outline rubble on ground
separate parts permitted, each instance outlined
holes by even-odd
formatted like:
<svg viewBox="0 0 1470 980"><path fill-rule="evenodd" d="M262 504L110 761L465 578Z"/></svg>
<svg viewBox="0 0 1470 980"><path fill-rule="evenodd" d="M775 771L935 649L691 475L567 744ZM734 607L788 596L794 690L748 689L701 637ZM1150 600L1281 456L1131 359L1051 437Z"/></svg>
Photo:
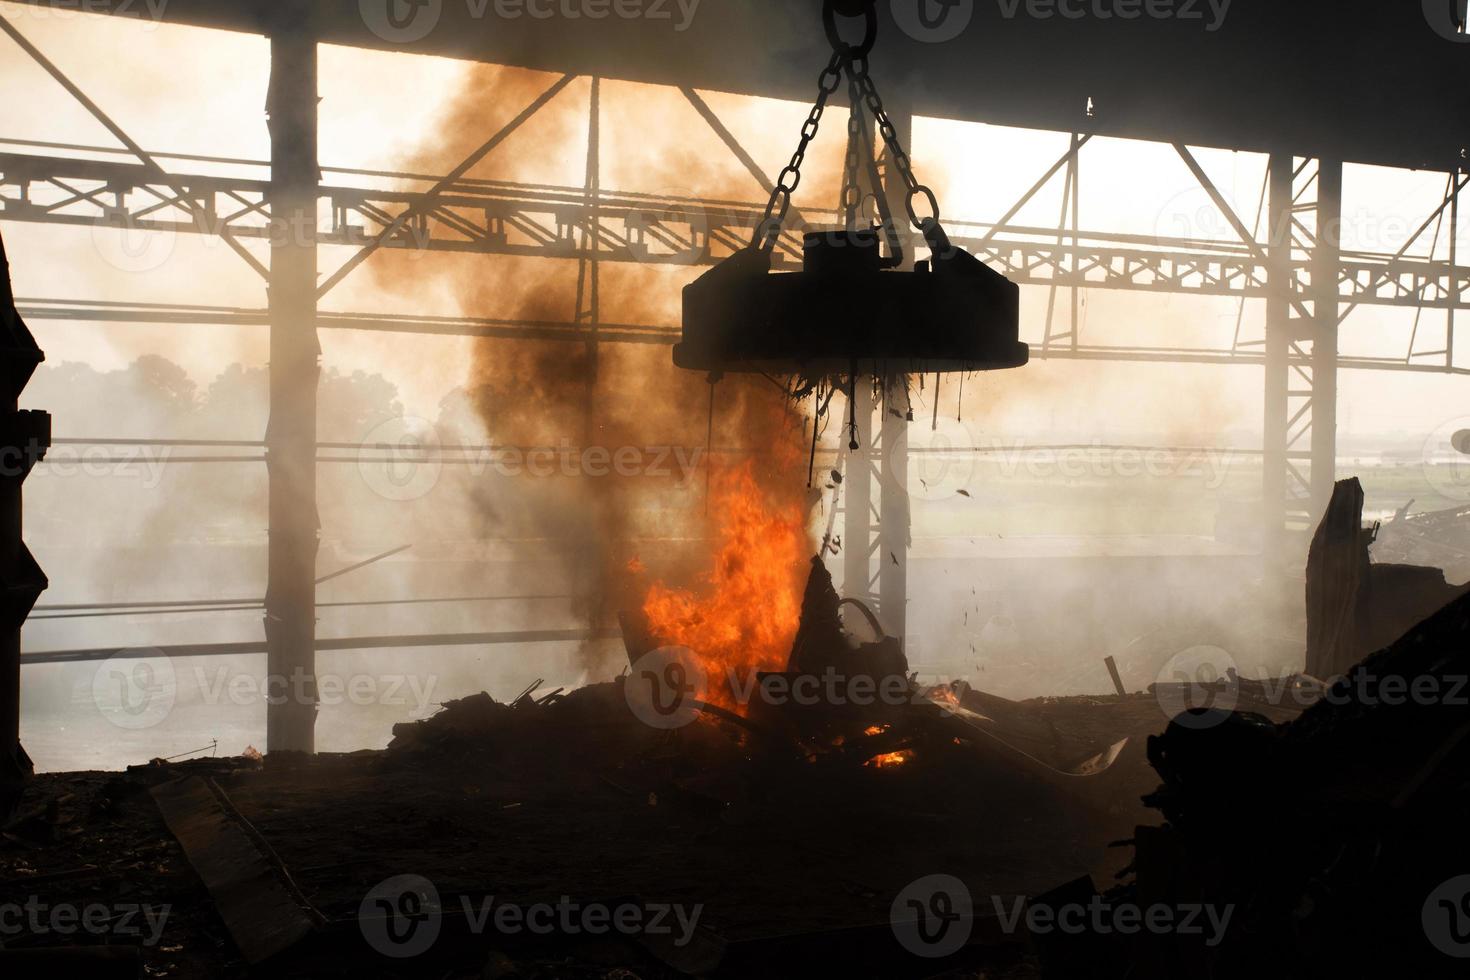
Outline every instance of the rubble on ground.
<svg viewBox="0 0 1470 980"><path fill-rule="evenodd" d="M1375 560L1381 563L1442 568L1448 581L1459 582L1470 580L1470 506L1461 505L1427 512L1411 513L1414 501L1410 500L1379 527L1373 549Z"/></svg>
<svg viewBox="0 0 1470 980"><path fill-rule="evenodd" d="M876 707L702 703L687 725L665 730L647 725L629 705L630 673L568 692L532 686L501 700L486 691L447 702L430 718L395 726L386 752L153 763L111 777L41 776L36 806L0 835L0 902L15 889L63 897L77 881L99 894L177 893L192 909L142 961L157 976L186 961L220 976L259 975L244 958L286 943L264 964L277 980L357 975L410 976L430 966L438 976L612 977L741 976L755 969L914 977L942 972L993 977L1313 976L1359 964L1372 976L1407 962L1436 977L1419 922L1405 917L1403 894L1424 894L1470 861L1460 830L1470 814L1465 767L1470 715L1453 686L1470 670L1470 597L1462 598L1322 690L1309 675L1255 681L1235 675L1170 691L1013 701L961 683L921 685L892 639L859 642L841 630L841 601L818 563L808 584L801 628L785 670L766 674L790 679L837 673L902 684L903 699ZM675 947L645 937L505 936L475 933L462 913L445 914L445 935L430 956L395 974L363 941L360 906L374 884L407 871L429 878L450 901L617 901L700 903L708 909L692 945ZM1028 911L1083 905L1223 905L1233 910L1223 939L1173 933L1037 932L997 914L993 903L1012 898ZM947 959L920 960L895 944L891 905L921 868L963 879L976 901L971 938ZM236 875L207 870L218 847L250 871L251 894L232 895ZM1170 721L1161 707L1186 695L1238 708L1194 707ZM658 644L625 616L630 661ZM1445 693L1439 703L1403 702L1416 685ZM149 795L170 799L166 827ZM148 854L149 868L111 855ZM86 867L67 867L69 853L90 857Z"/></svg>
<svg viewBox="0 0 1470 980"><path fill-rule="evenodd" d="M1110 894L1110 901L1173 907L1200 903L1233 911L1233 922L1217 944L1198 936L1146 931L1133 937L1089 935L1061 954L1088 949L1095 963L1129 963L1129 971L1100 969L1099 977L1256 976L1459 976L1459 962L1436 946L1428 924L1436 888L1470 869L1470 740L1470 595L1462 595L1323 687L1295 720L1279 724L1249 710L1192 709L1175 718L1163 733L1148 739L1148 757L1163 783L1146 800L1167 822L1137 828L1130 880ZM1317 542L1331 541L1362 500L1355 481L1344 481ZM1315 569L1337 568L1337 585L1354 583L1346 565L1363 568L1356 544ZM1400 608L1372 609L1380 624L1402 614ZM1338 603L1338 612L1350 615L1353 603Z"/></svg>
<svg viewBox="0 0 1470 980"><path fill-rule="evenodd" d="M1372 561L1369 553L1382 529L1362 525L1364 494L1358 479L1353 478L1337 482L1332 498L1312 540L1307 566L1306 597L1308 640L1306 673L1325 680L1337 677L1368 654L1393 642L1407 629L1466 592L1470 587L1450 585L1439 568Z"/></svg>

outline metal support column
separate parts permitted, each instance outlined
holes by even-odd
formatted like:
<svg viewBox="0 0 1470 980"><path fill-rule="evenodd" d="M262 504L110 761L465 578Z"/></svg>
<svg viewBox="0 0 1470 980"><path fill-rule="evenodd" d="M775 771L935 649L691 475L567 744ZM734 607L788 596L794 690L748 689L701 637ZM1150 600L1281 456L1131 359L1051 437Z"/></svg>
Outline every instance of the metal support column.
<svg viewBox="0 0 1470 980"><path fill-rule="evenodd" d="M1342 162L1330 160L1303 160L1298 164L1291 156L1272 154L1269 181L1270 236L1268 262L1263 479L1263 517L1268 574L1282 571L1282 562L1295 562L1302 557L1285 549L1289 533L1308 534L1326 509L1336 476L1336 411L1339 325L1341 318L1338 276L1340 254ZM1305 255L1308 283L1294 279L1293 262Z"/></svg>
<svg viewBox="0 0 1470 980"><path fill-rule="evenodd" d="M911 514L907 489L908 445L907 425L910 406L905 375L889 379L884 392L880 440L884 463L881 478L879 569L879 606L884 624L889 634L903 640L906 636L906 614Z"/></svg>
<svg viewBox="0 0 1470 980"><path fill-rule="evenodd" d="M1457 240L1459 224L1459 203L1462 168L1457 168L1456 172L1450 176L1451 195L1448 262L1452 271L1457 267L1458 261ZM1455 305L1451 304L1446 310L1445 365L1452 368L1454 364ZM1450 274L1451 291L1454 291L1455 276ZM1463 297L1455 295L1456 302L1462 301Z"/></svg>
<svg viewBox="0 0 1470 980"><path fill-rule="evenodd" d="M1339 160L1319 160L1316 213L1316 241L1312 261L1311 284L1314 316L1311 357L1312 393L1312 423L1310 484L1311 524L1315 525L1325 511L1331 497L1336 477L1336 438L1338 343L1340 316L1338 277L1340 254L1343 163Z"/></svg>
<svg viewBox="0 0 1470 980"><path fill-rule="evenodd" d="M911 517L908 490L908 423L911 412L907 375L885 377L880 439L883 455L880 514L881 542L879 549L879 604L885 626L890 634L906 643L907 628L908 576ZM906 215L907 188L898 170L886 160L882 171L883 189L894 216ZM912 115L907 109L890 107L889 113L899 144L912 152ZM912 270L917 239L913 234L907 236L903 269Z"/></svg>
<svg viewBox="0 0 1470 980"><path fill-rule="evenodd" d="M317 402L321 351L316 334L317 270L316 230L319 177L317 145L317 55L315 35L309 24L310 3L287 5L296 18L278 20L271 42L272 71L267 105L272 150L269 308L270 312L270 417L265 438L269 479L269 566L265 605L265 630L272 697L267 706L267 751L313 752L316 708L315 654L315 569L319 536L315 473Z"/></svg>
<svg viewBox="0 0 1470 980"><path fill-rule="evenodd" d="M1287 498L1287 452L1290 322L1291 300L1291 213L1293 178L1293 156L1276 152L1269 159L1267 274L1269 291L1266 300L1262 488L1262 548L1267 576L1275 577L1284 558Z"/></svg>
<svg viewBox="0 0 1470 980"><path fill-rule="evenodd" d="M598 206L600 190L600 79L595 76L590 81L588 145L584 190L586 213L582 244L586 254L579 260L575 313L575 321L578 326L586 325L588 334L585 349L586 359L584 445L593 445L596 439L595 424L595 396L599 365L600 285L599 249L600 221Z"/></svg>
<svg viewBox="0 0 1470 980"><path fill-rule="evenodd" d="M846 453L846 467L842 486L844 514L843 535L844 577L843 594L873 604L873 578L872 567L875 515L873 509L873 493L875 457L872 426L873 403L871 378L862 377L855 380L852 413L856 423L858 449ZM839 436L843 446L847 445L849 433L845 431Z"/></svg>

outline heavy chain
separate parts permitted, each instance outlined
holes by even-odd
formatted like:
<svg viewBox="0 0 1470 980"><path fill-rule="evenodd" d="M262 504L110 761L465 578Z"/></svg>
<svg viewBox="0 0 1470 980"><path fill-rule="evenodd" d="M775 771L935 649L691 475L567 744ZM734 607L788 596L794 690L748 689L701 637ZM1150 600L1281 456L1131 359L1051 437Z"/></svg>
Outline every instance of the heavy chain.
<svg viewBox="0 0 1470 980"><path fill-rule="evenodd" d="M857 224L862 195L858 179L859 147L865 144L863 104L877 123L892 164L906 187L905 209L913 225L922 231L932 247L949 245L939 224L940 213L937 199L931 188L919 183L868 71L868 55L876 37L876 17L873 0L851 0L846 9L838 11L838 0L826 0L823 13L824 23L834 54L819 78L819 94L801 130L801 138L794 154L777 178L761 221L755 227L751 247L769 254L778 239L801 178L800 169L829 100L847 74L851 104L841 203L845 223L850 230ZM856 45L842 41L836 30L836 17L839 13L850 16L860 11L866 21L863 41ZM914 204L922 197L928 205L929 216L920 218Z"/></svg>
<svg viewBox="0 0 1470 980"><path fill-rule="evenodd" d="M841 198L844 225L849 230L856 229L863 197L859 181L859 172L862 148L865 144L864 133L865 119L856 83L848 71L850 110L848 124L846 154L844 164L844 177Z"/></svg>
<svg viewBox="0 0 1470 980"><path fill-rule="evenodd" d="M864 116L858 130L861 152L872 190L871 197L875 204L876 217L888 244L888 257L881 262L883 268L894 268L902 265L904 248L892 215L888 196L884 189L884 183L874 151L872 131ZM863 102L856 78L849 65L848 69L850 96L855 113L861 116Z"/></svg>
<svg viewBox="0 0 1470 980"><path fill-rule="evenodd" d="M767 253L773 248L790 207L792 195L800 183L801 176L800 169L810 144L817 134L820 121L830 97L841 83L844 67L848 59L846 50L835 51L832 58L819 77L819 91L818 96L802 128L800 141L788 164L778 176L763 217L756 227L751 246Z"/></svg>
<svg viewBox="0 0 1470 980"><path fill-rule="evenodd" d="M901 144L895 127L889 117L868 71L868 62L865 55L848 59L846 68L861 90L865 105L879 126L880 133L888 150L891 163L903 181L907 192L905 204L907 213L914 226L926 231L930 221L937 228L941 213L936 196L930 188L918 182L912 170L912 164ZM929 217L921 219L915 210L915 200L925 198L930 213Z"/></svg>

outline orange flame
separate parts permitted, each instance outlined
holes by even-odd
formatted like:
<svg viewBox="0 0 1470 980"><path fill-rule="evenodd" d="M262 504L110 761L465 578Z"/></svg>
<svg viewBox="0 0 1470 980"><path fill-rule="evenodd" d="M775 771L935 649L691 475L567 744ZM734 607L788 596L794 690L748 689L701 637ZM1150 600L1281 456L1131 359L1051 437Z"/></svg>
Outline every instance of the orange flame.
<svg viewBox="0 0 1470 980"><path fill-rule="evenodd" d="M894 752L877 755L864 764L876 768L883 768L901 765L913 758L914 754L913 750L901 750Z"/></svg>
<svg viewBox="0 0 1470 980"><path fill-rule="evenodd" d="M961 704L960 698L952 686L940 684L925 692L925 698L937 704L945 704L957 706Z"/></svg>
<svg viewBox="0 0 1470 980"><path fill-rule="evenodd" d="M808 544L803 506L799 500L776 501L759 487L749 460L744 465L712 475L710 512L720 515L713 566L698 591L669 588L658 582L649 589L642 606L653 635L669 643L687 647L699 657L709 679L709 700L732 708L737 706L728 682L733 675L743 684L753 683L755 671L784 669L799 623Z"/></svg>

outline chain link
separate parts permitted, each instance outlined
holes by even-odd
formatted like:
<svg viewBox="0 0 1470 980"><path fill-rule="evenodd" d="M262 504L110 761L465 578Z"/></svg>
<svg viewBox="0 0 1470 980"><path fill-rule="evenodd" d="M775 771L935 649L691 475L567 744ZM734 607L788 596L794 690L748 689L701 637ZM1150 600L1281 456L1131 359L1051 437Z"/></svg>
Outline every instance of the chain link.
<svg viewBox="0 0 1470 980"><path fill-rule="evenodd" d="M792 195L799 185L801 177L800 169L810 144L817 134L820 121L830 97L841 83L844 67L849 55L845 50L834 52L832 58L819 77L819 93L807 119L802 126L800 141L789 162L778 176L763 217L756 227L751 246L768 253L772 250L790 208Z"/></svg>
<svg viewBox="0 0 1470 980"><path fill-rule="evenodd" d="M859 182L859 170L862 149L865 144L863 128L866 122L856 82L849 71L849 90L850 108L847 137L847 148L844 166L844 180L841 199L845 228L855 230L858 223L860 207L863 201L863 194Z"/></svg>
<svg viewBox="0 0 1470 980"><path fill-rule="evenodd" d="M865 122L860 104L865 105L878 126L892 163L903 181L907 192L905 206L909 219L932 243L945 240L939 224L940 213L936 196L931 189L917 181L912 166L868 71L868 53L875 37L876 21L872 3L865 4L866 30L862 44L843 43L836 33L834 0L824 3L824 21L833 50L832 58L819 77L819 94L801 130L801 139L787 166L779 173L764 214L753 233L752 247L769 254L779 237L801 177L801 167L810 143L816 137L821 119L830 98L847 74L851 107L849 118L841 204L847 228L855 227L863 198L858 177L859 153ZM929 216L920 219L914 205L921 197L928 206Z"/></svg>
<svg viewBox="0 0 1470 980"><path fill-rule="evenodd" d="M846 68L861 90L865 105L877 123L892 163L903 181L907 192L905 205L909 218L915 226L922 229L931 221L938 226L940 215L937 199L933 191L925 185L919 183L913 172L910 158L901 145L896 128L887 113L881 98L868 72L868 60L864 55L849 59ZM921 219L915 211L915 200L921 196L929 206L930 217Z"/></svg>

